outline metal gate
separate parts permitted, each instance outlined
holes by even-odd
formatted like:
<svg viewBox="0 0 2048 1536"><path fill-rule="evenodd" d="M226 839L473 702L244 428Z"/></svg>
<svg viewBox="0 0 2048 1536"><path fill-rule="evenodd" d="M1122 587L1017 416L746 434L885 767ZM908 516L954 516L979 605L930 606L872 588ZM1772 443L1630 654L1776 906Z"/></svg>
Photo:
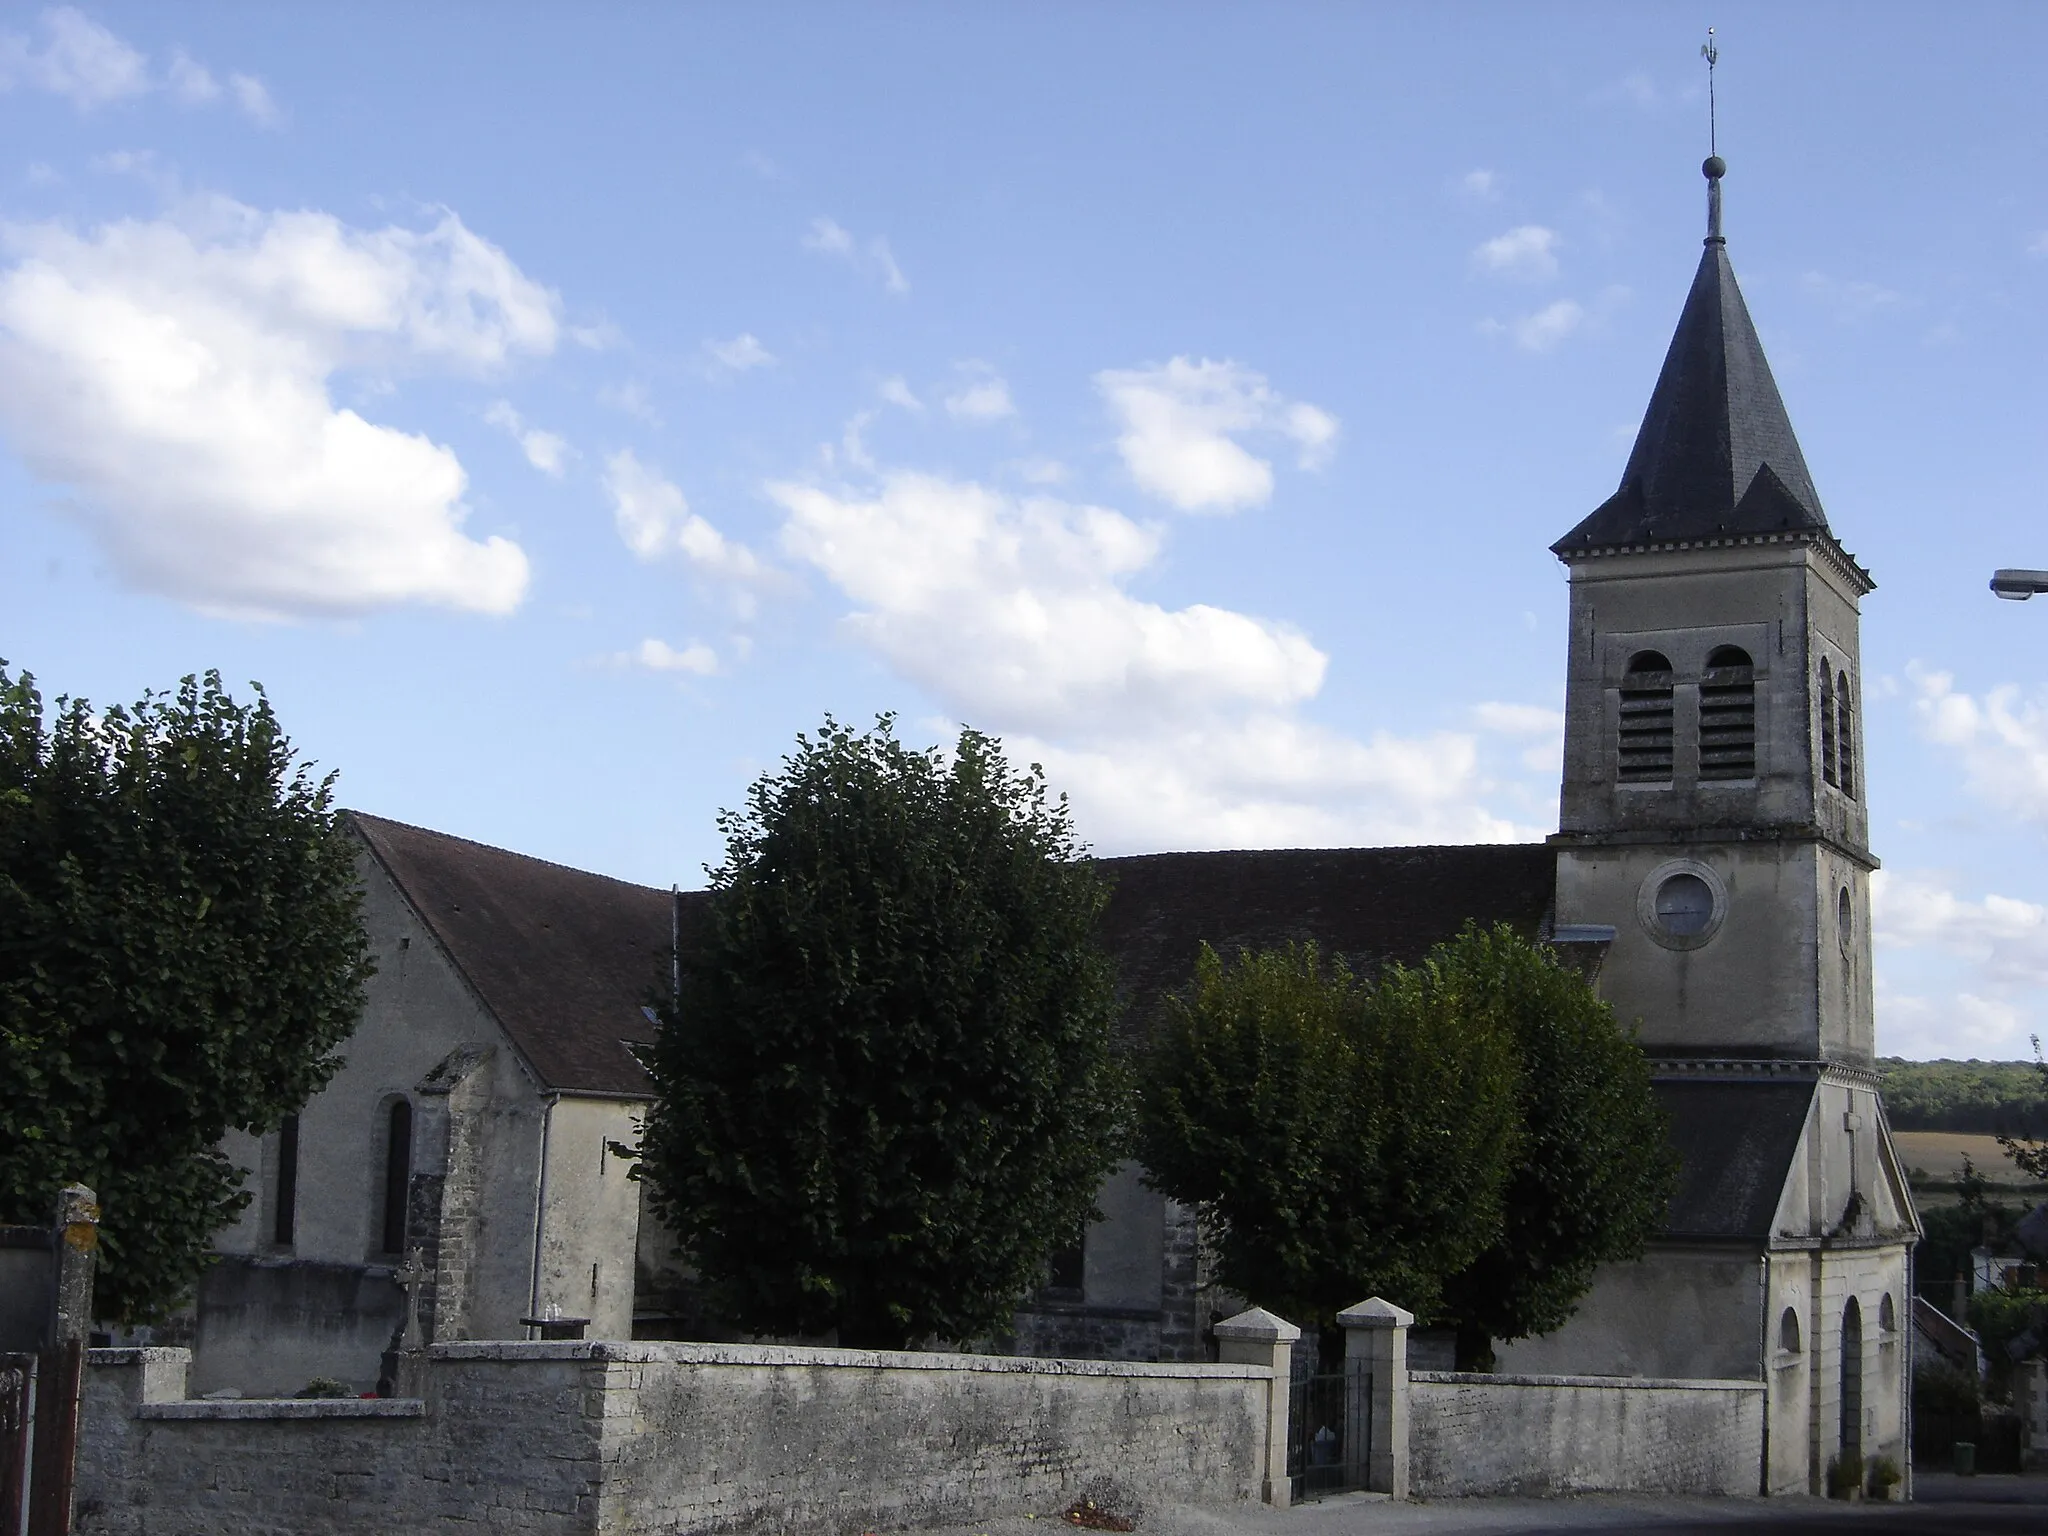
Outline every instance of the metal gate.
<svg viewBox="0 0 2048 1536"><path fill-rule="evenodd" d="M31 1437L32 1387L36 1356L24 1353L0 1354L0 1536L17 1536L22 1531L27 1507Z"/></svg>
<svg viewBox="0 0 2048 1536"><path fill-rule="evenodd" d="M1290 1383L1288 1464L1292 1501L1300 1502L1365 1487L1371 1434L1372 1374L1360 1361L1344 1361L1345 1370L1318 1374L1309 1358L1297 1356Z"/></svg>

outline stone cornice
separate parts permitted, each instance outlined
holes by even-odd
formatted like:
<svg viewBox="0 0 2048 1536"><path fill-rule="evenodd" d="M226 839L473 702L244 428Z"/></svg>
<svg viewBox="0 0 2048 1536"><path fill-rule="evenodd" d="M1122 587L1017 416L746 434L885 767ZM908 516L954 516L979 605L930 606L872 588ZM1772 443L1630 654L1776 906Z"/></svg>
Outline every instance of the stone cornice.
<svg viewBox="0 0 2048 1536"><path fill-rule="evenodd" d="M1558 552L1558 559L1569 566L1602 559L1638 555L1784 544L1807 546L1815 550L1823 561L1862 596L1876 589L1875 580L1829 532L1804 529L1718 537L1576 548Z"/></svg>

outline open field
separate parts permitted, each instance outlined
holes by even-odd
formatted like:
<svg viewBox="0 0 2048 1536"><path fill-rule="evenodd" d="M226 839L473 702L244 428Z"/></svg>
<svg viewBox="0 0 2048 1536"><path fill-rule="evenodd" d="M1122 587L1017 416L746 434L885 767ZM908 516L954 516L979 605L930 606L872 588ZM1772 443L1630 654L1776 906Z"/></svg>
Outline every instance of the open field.
<svg viewBox="0 0 2048 1536"><path fill-rule="evenodd" d="M1893 1138L1901 1162L1916 1187L1926 1184L1950 1185L1961 1173L1966 1154L1980 1174L1993 1184L2016 1190L2038 1190L2044 1187L2027 1180L2011 1162L1993 1135L1939 1131L1894 1131Z"/></svg>

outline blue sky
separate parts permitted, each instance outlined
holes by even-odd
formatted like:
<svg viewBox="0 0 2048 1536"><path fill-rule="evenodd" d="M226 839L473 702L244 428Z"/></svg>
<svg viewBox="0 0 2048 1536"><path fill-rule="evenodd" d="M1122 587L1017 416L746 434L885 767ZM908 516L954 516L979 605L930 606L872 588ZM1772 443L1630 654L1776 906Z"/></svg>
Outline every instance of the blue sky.
<svg viewBox="0 0 2048 1536"><path fill-rule="evenodd" d="M892 710L921 741L972 722L1044 764L1101 850L1534 838L1555 827L1565 577L1546 547L1613 490L1698 254L1706 130L1701 30L1717 25L1730 250L1836 533L1880 581L1863 611L1868 757L1878 889L1880 1049L1911 1055L2017 1056L2048 1021L2048 606L1990 599L1993 566L2047 563L2048 143L2042 6L1357 6L150 6L0 9L0 655L58 690L111 702L206 667L265 683L293 736L357 807L644 882L696 884L719 850L714 818L807 727Z"/></svg>

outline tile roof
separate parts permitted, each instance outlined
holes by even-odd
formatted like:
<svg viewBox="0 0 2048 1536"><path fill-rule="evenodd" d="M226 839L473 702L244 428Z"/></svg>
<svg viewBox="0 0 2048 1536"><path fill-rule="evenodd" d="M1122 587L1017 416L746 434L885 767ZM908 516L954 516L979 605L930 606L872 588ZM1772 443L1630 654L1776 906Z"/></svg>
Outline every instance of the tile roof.
<svg viewBox="0 0 2048 1536"><path fill-rule="evenodd" d="M1601 548L1788 532L1829 533L1826 518L1721 240L1709 238L1617 492L1551 548L1561 557Z"/></svg>
<svg viewBox="0 0 2048 1536"><path fill-rule="evenodd" d="M1534 936L1551 904L1555 883L1555 854L1542 843L1354 849L1305 849L1140 855L1100 861L1115 885L1103 928L1127 998L1127 1023L1141 1023L1163 996L1188 982L1202 941L1224 953L1309 939L1367 972L1388 961L1412 963L1471 919L1490 924L1499 920Z"/></svg>
<svg viewBox="0 0 2048 1536"><path fill-rule="evenodd" d="M349 820L548 1090L604 1096L645 1097L651 1092L647 1075L623 1042L647 1040L652 1032L641 1006L670 973L671 894L362 813L348 812Z"/></svg>
<svg viewBox="0 0 2048 1536"><path fill-rule="evenodd" d="M1681 1157L1680 1181L1671 1201L1667 1237L1767 1241L1816 1088L1815 1082L1738 1080L1664 1080L1653 1083L1654 1096L1670 1118L1669 1141Z"/></svg>

